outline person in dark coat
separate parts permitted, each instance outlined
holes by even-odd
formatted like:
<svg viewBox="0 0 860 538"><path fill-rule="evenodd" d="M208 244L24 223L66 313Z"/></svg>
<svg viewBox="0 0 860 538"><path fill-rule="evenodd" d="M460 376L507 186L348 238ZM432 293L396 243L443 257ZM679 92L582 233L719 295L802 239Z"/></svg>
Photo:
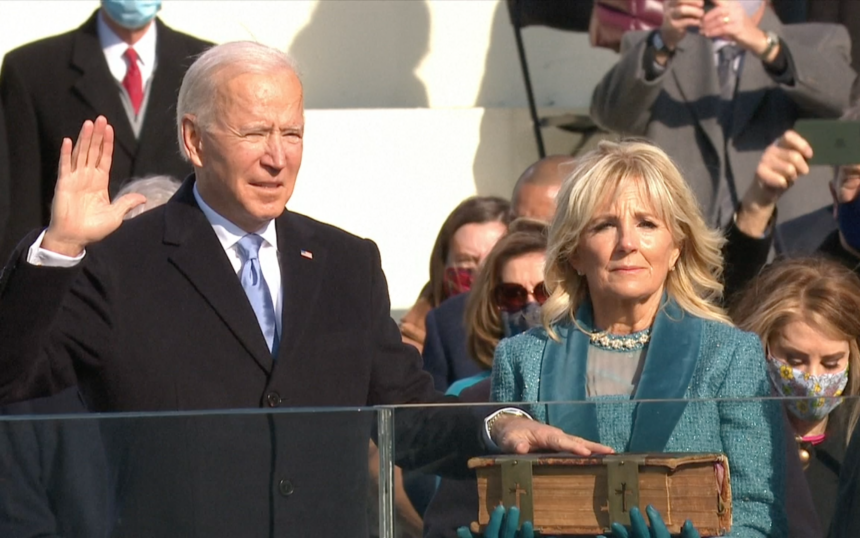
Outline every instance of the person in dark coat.
<svg viewBox="0 0 860 538"><path fill-rule="evenodd" d="M112 520L112 536L186 537L316 535L345 537L366 535L365 495L367 490L367 446L375 416L365 406L445 402L420 367L420 354L402 341L394 321L376 244L287 209L302 160L304 125L303 90L292 60L281 51L253 42L233 42L211 48L189 67L178 94L177 123L180 146L195 169L168 203L126 222L123 216L146 199L135 192L110 202L108 195L114 131L103 116L83 124L75 146L68 138L61 143L57 188L48 229L31 231L19 244L0 277L0 404L53 396L78 382L88 408L100 412L177 412L162 416L140 415L110 422L102 432L116 507ZM486 452L491 441L502 451L549 450L588 454L590 444L510 410L488 417L442 408L400 410L380 435L394 436L397 462L405 467L465 475L467 458ZM285 407L336 407L318 412L251 412Z"/></svg>
<svg viewBox="0 0 860 538"><path fill-rule="evenodd" d="M25 45L6 53L0 72L0 95L6 107L6 126L10 137L11 207L7 231L0 239L0 255L4 262L18 240L30 229L48 225L52 198L57 177L57 159L62 139L76 135L83 122L100 114L106 116L115 130L116 144L110 176L109 193L114 196L127 179L157 174L185 177L192 170L177 149L170 134L175 131L176 95L186 69L196 57L213 44L171 29L155 17L161 2L121 2L117 0L103 0L102 7L77 29ZM133 63L127 55L128 48L135 51L136 59Z"/></svg>

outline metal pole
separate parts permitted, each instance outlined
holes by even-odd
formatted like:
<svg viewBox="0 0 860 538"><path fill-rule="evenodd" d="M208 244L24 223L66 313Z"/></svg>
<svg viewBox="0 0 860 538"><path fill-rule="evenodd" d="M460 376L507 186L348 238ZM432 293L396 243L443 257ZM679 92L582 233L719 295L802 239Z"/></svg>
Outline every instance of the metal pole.
<svg viewBox="0 0 860 538"><path fill-rule="evenodd" d="M394 424L393 420L394 408L377 407L378 435L377 443L379 458L379 534L380 538L395 538L394 477Z"/></svg>
<svg viewBox="0 0 860 538"><path fill-rule="evenodd" d="M532 86L520 27L515 22L513 23L516 43L521 65L526 92L529 105L529 110L532 120L534 133L538 151L539 159L546 157L546 153L541 130L541 122L538 115Z"/></svg>

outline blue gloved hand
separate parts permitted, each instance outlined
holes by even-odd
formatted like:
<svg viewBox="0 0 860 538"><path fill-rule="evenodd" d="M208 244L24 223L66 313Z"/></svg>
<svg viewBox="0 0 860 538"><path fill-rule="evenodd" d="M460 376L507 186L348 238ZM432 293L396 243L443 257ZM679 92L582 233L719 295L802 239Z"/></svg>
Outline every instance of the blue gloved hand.
<svg viewBox="0 0 860 538"><path fill-rule="evenodd" d="M532 523L528 521L524 522L520 531L517 531L520 517L519 509L516 507L511 507L508 511L507 518L504 506L499 505L494 510L491 516L482 538L535 538ZM460 527L457 531L457 538L476 538L467 527Z"/></svg>
<svg viewBox="0 0 860 538"><path fill-rule="evenodd" d="M638 507L631 508L630 513L631 525L629 530L618 523L612 523L612 538L672 538L658 511L650 505L645 509L651 524L650 530L646 522L644 517ZM688 519L682 527L681 538L700 538L699 534ZM601 536L597 538L608 538L605 536Z"/></svg>

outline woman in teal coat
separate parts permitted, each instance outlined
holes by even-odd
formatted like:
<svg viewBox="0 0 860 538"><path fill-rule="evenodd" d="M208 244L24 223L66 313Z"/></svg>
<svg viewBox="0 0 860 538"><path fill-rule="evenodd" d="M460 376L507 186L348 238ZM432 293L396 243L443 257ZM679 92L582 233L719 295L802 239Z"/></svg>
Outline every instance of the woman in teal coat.
<svg viewBox="0 0 860 538"><path fill-rule="evenodd" d="M495 401L524 402L534 418L587 440L604 444L619 452L722 452L728 456L732 481L733 523L731 537L781 537L788 535L784 501L784 446L783 417L778 403L752 399L770 396L762 346L756 335L737 330L717 304L721 294L722 236L705 225L693 194L664 151L644 142L628 141L619 143L605 142L583 158L558 195L558 211L550 230L545 283L552 294L542 308L544 326L501 342L496 351L492 376L492 396ZM536 402L586 402L562 405Z"/></svg>

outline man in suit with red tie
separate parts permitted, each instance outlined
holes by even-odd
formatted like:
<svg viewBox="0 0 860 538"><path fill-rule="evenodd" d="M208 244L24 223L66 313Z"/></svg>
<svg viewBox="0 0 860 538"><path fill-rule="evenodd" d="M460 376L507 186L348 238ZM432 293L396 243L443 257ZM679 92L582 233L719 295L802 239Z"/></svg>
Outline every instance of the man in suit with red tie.
<svg viewBox="0 0 860 538"><path fill-rule="evenodd" d="M303 91L291 59L281 52L256 43L240 42L216 46L199 57L187 72L179 92L177 118L180 146L195 170L169 202L121 225L123 215L146 200L137 193L109 202L107 194L115 133L103 117L84 123L74 150L70 139L63 140L50 226L21 240L0 280L0 404L54 395L77 381L90 409L98 411L195 411L241 409L245 411L104 420L101 430L117 488L112 536L194 537L243 536L366 536L367 449L373 414L355 412L357 407L440 402L416 349L404 344L393 320L378 249L370 242L286 209L302 161L304 129ZM488 450L481 440L486 435L506 451L550 450L588 454L608 449L530 420L510 408L484 418L468 410L434 409L399 411L394 421L399 464L463 474L466 458ZM249 408L341 407L327 412L250 413Z"/></svg>
<svg viewBox="0 0 860 538"><path fill-rule="evenodd" d="M110 194L115 194L127 179L155 174L183 177L192 171L166 135L174 128L176 94L188 64L212 44L167 28L156 16L161 0L102 0L101 7L80 27L70 32L25 45L6 54L0 74L0 98L5 103L7 131L10 135L11 207L6 234L0 236L0 257L4 263L16 241L30 229L48 224L57 171L58 143L65 137L73 137L85 119L104 114L115 129L116 145L110 177Z"/></svg>

